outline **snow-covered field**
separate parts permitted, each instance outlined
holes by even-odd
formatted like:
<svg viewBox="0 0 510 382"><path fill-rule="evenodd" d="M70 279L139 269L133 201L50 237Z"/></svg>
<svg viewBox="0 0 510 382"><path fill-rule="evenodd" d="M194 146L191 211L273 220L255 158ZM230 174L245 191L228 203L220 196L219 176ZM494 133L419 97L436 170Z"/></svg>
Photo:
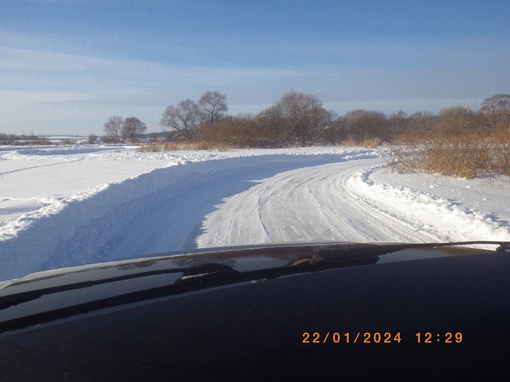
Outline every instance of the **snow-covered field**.
<svg viewBox="0 0 510 382"><path fill-rule="evenodd" d="M0 147L0 280L19 277L36 271L95 262L133 258L164 252L216 246L288 242L355 241L431 242L469 240L510 240L510 183L506 180L493 181L454 179L439 176L391 173L385 166L385 149L343 148L302 148L278 150L236 150L221 152L140 153L132 146L84 146L72 147Z"/></svg>

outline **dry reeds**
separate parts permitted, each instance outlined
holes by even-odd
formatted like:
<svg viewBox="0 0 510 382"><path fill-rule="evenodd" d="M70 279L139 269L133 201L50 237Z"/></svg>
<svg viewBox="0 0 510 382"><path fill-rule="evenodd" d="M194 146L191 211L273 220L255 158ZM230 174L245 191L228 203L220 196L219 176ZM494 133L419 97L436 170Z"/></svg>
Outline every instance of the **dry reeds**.
<svg viewBox="0 0 510 382"><path fill-rule="evenodd" d="M468 132L464 134L441 134L436 131L422 136L414 142L405 146L398 146L392 149L393 156L392 167L399 172L412 172L423 171L431 173L468 178L473 178L479 176L510 175L510 131L480 132Z"/></svg>

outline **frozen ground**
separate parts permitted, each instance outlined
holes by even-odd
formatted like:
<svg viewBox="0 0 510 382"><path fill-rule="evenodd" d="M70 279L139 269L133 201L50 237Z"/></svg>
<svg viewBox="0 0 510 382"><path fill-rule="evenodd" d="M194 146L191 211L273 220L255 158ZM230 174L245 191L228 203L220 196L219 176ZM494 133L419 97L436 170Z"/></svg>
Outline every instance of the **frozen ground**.
<svg viewBox="0 0 510 382"><path fill-rule="evenodd" d="M385 149L341 148L318 148L271 150L236 150L219 152L138 153L134 147L78 146L74 147L0 147L0 280L19 277L36 271L95 262L140 257L155 253L216 246L269 243L323 241L379 241L426 242L472 240L510 240L510 182L504 180L494 181L454 179L429 175L402 175L389 172L384 164Z"/></svg>

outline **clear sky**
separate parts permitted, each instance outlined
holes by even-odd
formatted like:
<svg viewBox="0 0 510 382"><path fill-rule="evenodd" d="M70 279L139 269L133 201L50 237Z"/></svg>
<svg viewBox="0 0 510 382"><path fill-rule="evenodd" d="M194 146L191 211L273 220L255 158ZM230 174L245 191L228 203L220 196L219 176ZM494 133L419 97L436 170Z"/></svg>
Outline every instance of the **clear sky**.
<svg viewBox="0 0 510 382"><path fill-rule="evenodd" d="M510 93L510 0L405 0L391 1L251 0L0 0L0 133L65 134L79 135L102 134L102 125L110 115L136 116L147 124L149 131L160 131L159 121L166 106L187 98L198 99L204 91L217 90L227 95L230 114L255 113L275 102L287 91L294 90L317 95L327 107L341 115L356 108L393 112L437 111L442 108L460 105L477 109L483 99L499 93Z"/></svg>

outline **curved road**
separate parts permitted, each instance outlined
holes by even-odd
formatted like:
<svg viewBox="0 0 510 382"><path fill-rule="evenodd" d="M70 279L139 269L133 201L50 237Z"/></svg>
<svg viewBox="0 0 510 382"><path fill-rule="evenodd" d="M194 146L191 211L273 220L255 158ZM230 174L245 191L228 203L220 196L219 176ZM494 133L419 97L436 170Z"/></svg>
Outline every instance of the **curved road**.
<svg viewBox="0 0 510 382"><path fill-rule="evenodd" d="M349 186L349 180L357 171L379 163L380 159L367 159L303 168L281 173L261 181L256 185L247 190L230 197L221 204L216 211L207 216L202 227L204 233L197 238L198 247L210 247L214 246L290 242L347 241L391 241L424 242L438 239L429 234L416 231L412 226L383 213L380 208L374 208L369 202L358 196L353 188Z"/></svg>
<svg viewBox="0 0 510 382"><path fill-rule="evenodd" d="M349 187L357 172L381 163L381 156L368 150L361 151L329 155L279 155L255 156L199 162L157 169L134 178L112 184L87 198L81 199L67 198L64 207L55 213L32 219L27 229L20 230L8 240L0 241L0 253L4 254L0 271L0 280L17 277L37 271L98 262L142 257L159 253L190 250L196 248L275 243L350 241L384 241L417 242L438 241L433 232L420 231L404 220L396 217L379 205L356 194L356 187Z"/></svg>

